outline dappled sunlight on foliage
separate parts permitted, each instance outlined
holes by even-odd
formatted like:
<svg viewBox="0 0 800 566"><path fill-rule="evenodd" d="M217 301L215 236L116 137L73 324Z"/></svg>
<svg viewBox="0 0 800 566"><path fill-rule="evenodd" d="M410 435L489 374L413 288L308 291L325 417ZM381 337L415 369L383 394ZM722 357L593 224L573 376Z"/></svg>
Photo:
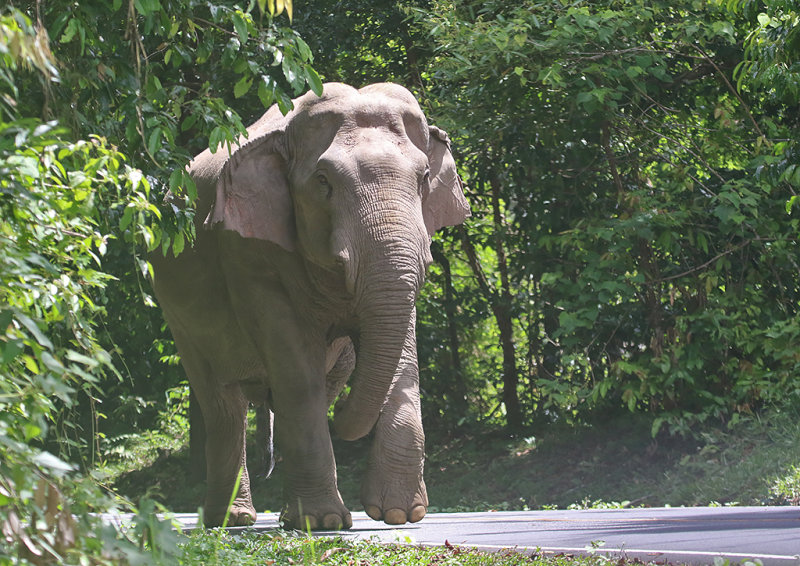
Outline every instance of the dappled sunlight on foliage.
<svg viewBox="0 0 800 566"><path fill-rule="evenodd" d="M492 375L471 368L481 358L462 358L467 378L491 379L501 392L508 423L514 427L565 418L578 420L620 407L654 414L653 434L665 426L672 433L689 434L699 423L727 421L774 403L797 402L799 359L791 345L798 334L798 218L790 209L795 193L796 98L789 102L757 88L774 42L795 40L796 13L775 5L775 22L737 5L634 1L572 5L554 2L437 4L430 18L425 9L415 12L434 40L435 51L429 62L431 114L452 133L475 216L452 246L451 264L463 261L455 293L461 298L457 318L473 328L470 311L491 312L500 334L480 341L500 340L503 361ZM743 56L743 43L752 64L738 71L739 89L732 73ZM797 58L783 66L788 81ZM522 407L509 413L509 401Z"/></svg>
<svg viewBox="0 0 800 566"><path fill-rule="evenodd" d="M448 131L473 214L467 223L434 236L432 265L418 303L418 342L423 412L429 434L428 463L432 503L442 509L697 502L798 503L796 431L789 423L800 397L800 219L800 14L795 4L779 0L524 2L489 0L322 0L304 8L287 0L89 1L16 2L0 9L0 562L187 562L203 554L219 559L245 550L268 561L260 550L285 544L292 559L381 563L389 554L267 539L180 537L154 513L184 486L189 510L198 487L184 485L189 398L174 344L150 293L148 253L181 254L195 239L195 187L184 171L191 157L206 148L226 153L268 105L289 111L292 97L307 89L320 93L323 80L402 83L414 92L430 119ZM142 512L131 529L102 526L87 513L120 506L105 487L115 480ZM345 498L356 502L363 445L355 444L340 468ZM473 558L438 550L412 559L442 563ZM557 450L572 474L546 475L551 450ZM663 467L667 489L637 470ZM582 489L599 476L602 488ZM153 483L152 498L138 498ZM630 476L619 478L623 460Z"/></svg>
<svg viewBox="0 0 800 566"><path fill-rule="evenodd" d="M301 38L266 15L225 5L192 2L169 8L157 2L27 3L0 11L0 288L0 552L0 562L79 563L88 555L97 563L134 561L159 545L143 532L126 536L87 513L113 508L114 501L87 472L105 458L106 430L133 432L129 424L105 418L147 405L174 376L163 369L154 384L160 391L147 393L145 377L160 366L158 356L169 358L171 345L159 340L161 321L147 290L150 268L145 255L156 249L177 255L193 238L192 209L193 187L182 172L194 147L228 145L243 132L242 120L213 89L210 76L233 64L236 83L232 98L243 99L258 78L250 100L262 108L277 100L288 109L290 97L308 85L319 88L319 78L310 65L311 54ZM182 207L163 203L167 189L182 197ZM148 521L153 509L142 511L141 520ZM267 69L277 59L279 74ZM281 9L291 14L291 4L281 3ZM257 52L262 63L248 64ZM275 17L282 11L270 2Z"/></svg>

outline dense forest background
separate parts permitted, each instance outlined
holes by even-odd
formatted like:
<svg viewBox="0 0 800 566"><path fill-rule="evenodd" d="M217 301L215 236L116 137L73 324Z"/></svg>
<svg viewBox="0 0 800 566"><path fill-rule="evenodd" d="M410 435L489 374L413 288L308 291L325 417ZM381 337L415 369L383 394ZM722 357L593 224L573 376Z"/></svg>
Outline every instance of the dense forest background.
<svg viewBox="0 0 800 566"><path fill-rule="evenodd" d="M800 5L789 0L570 1L321 0L294 6L287 0L228 1L116 0L110 1L14 0L0 14L0 526L33 557L65 551L80 528L68 512L110 505L92 469L107 457L110 440L148 428L166 407L189 394L172 341L149 290L147 252L159 247L176 254L191 244L191 184L182 169L204 147L229 143L273 102L288 110L293 96L331 80L354 84L395 81L414 91L431 121L449 132L474 215L464 226L439 233L432 244L435 260L419 302L418 334L424 415L429 428L492 427L524 432L556 422L580 423L628 411L646 415L653 434L691 435L701 424L726 424L769 407L800 404L800 225ZM163 205L166 190L182 188L188 208Z"/></svg>

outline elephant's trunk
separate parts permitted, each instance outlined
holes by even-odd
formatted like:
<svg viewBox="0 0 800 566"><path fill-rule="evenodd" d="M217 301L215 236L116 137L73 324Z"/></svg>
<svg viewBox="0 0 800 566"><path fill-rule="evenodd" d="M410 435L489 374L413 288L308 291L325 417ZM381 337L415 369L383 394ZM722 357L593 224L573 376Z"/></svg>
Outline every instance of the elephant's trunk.
<svg viewBox="0 0 800 566"><path fill-rule="evenodd" d="M376 211L374 223L366 221L368 243L362 244L373 252L377 249L376 259L368 259L361 253L359 275L355 284L359 327L356 368L352 377L350 394L335 416L334 425L338 435L347 440L355 440L368 434L376 422L393 384L402 376L418 379L418 373L415 331L415 300L424 278L424 272L430 257L427 237L420 219L394 209L392 214L403 219L387 226L385 219L389 215L384 211Z"/></svg>

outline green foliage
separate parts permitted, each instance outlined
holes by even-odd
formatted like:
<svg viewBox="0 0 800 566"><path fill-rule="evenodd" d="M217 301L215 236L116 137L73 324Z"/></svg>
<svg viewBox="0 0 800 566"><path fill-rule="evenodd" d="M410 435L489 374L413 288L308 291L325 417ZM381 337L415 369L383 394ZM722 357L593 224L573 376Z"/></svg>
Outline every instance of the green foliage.
<svg viewBox="0 0 800 566"><path fill-rule="evenodd" d="M183 170L196 148L232 144L244 131L242 118L227 105L238 98L248 113L276 101L288 112L291 96L308 85L319 91L321 81L311 65L311 52L301 38L265 14L254 14L232 5L195 2L173 4L140 0L119 2L71 2L26 3L0 12L0 463L0 563L83 562L90 556L99 564L144 561L172 563L170 528L156 525L151 504L145 503L139 520L147 523L127 537L87 513L110 508L111 500L90 477L78 471L103 459L105 433L100 402L119 413L163 395L165 381L175 378L164 365L157 380L130 385L126 377L158 373L158 357L170 359L173 350L165 337L155 341L164 326L145 288L144 278L150 275L146 253L180 253L192 240L194 188ZM259 3L277 17L284 10L292 17L292 2ZM168 205L163 201L168 190L175 196ZM256 79L264 86L249 91Z"/></svg>
<svg viewBox="0 0 800 566"><path fill-rule="evenodd" d="M76 490L83 482L71 474L75 467L43 448L60 406L72 406L78 391L92 389L104 372L114 373L110 356L98 343L95 323L103 311L92 298L96 290L104 287L111 277L99 270L99 259L105 251L108 234L98 229L98 201L106 199L116 205L124 205L119 193L131 188L129 178L133 170L123 164L124 158L100 139L67 143L57 125L19 117L15 102L18 94L15 73L30 66L52 79L56 69L42 37L21 13L13 11L0 20L5 49L2 55L3 98L6 104L0 117L0 276L0 480L0 523L4 539L0 556L4 560L25 557L61 560L74 544L79 527L71 515L71 509L80 512L103 498L93 491L96 502L74 499L68 504L62 501L62 491Z"/></svg>
<svg viewBox="0 0 800 566"><path fill-rule="evenodd" d="M797 505L800 501L800 467L792 466L787 475L775 479L771 489L771 494L777 502L792 505Z"/></svg>
<svg viewBox="0 0 800 566"><path fill-rule="evenodd" d="M755 20L755 25L744 40L744 58L737 66L735 73L738 77L738 87L766 88L768 96L773 96L791 106L795 104L800 95L800 11L796 3L781 1L754 2L749 0L728 1L731 10L744 15L751 21Z"/></svg>
<svg viewBox="0 0 800 566"><path fill-rule="evenodd" d="M430 4L424 0L408 0L400 2L393 0L320 0L314 3L314 10L305 10L298 14L294 22L295 29L306 38L315 56L315 67L327 80L344 82L358 87L377 82L397 82L413 90L422 89L422 81L420 63L429 50L428 41L423 30L410 24L406 11L410 6L428 9Z"/></svg>
<svg viewBox="0 0 800 566"><path fill-rule="evenodd" d="M788 345L798 328L797 219L785 211L791 202L797 161L792 141L797 137L796 102L735 89L730 71L746 56L757 58L745 73L756 76L777 58L793 57L778 47L794 37L794 15L778 1L773 8L781 25L758 20L759 29L723 6L693 2L641 2L574 4L556 2L435 4L432 11L418 10L419 24L430 32L436 51L428 66L431 85L427 92L433 120L451 132L474 213L466 235L480 254L490 249L507 257L507 279L490 258L480 257L489 286L462 280L458 293L468 298L476 287L488 301L503 297L514 320L515 362L523 379L515 386L529 423L556 418L580 418L621 407L655 413L654 434L666 423L672 432L691 433L693 425L710 419L723 421L767 403L797 399L798 358ZM502 380L510 365L494 375L494 388L509 387ZM789 63L775 70L791 83ZM458 315L466 323L466 298Z"/></svg>
<svg viewBox="0 0 800 566"><path fill-rule="evenodd" d="M117 207L98 200L100 230L113 236L107 239L102 270L118 280L94 297L107 313L98 340L114 358L124 378L102 379L103 405L99 396L81 400L71 420L81 425L72 438L85 444L95 420L106 421L103 433L116 435L131 431L128 427L155 418L164 401L163 392L178 381L176 368L158 362L176 354L158 309L141 308L156 305L149 292L147 252L180 253L195 237L192 204L197 192L183 169L193 155L207 147L226 151L244 131L244 126L275 101L286 112L291 106L291 97L307 86L319 90L321 82L311 65L312 55L308 45L292 30L282 25L281 7L291 15L291 3L261 3L262 11L254 3L246 10L231 2L115 2L49 3L37 7L31 2L23 5L39 18L38 38L58 59L59 81L43 81L41 75L24 73L16 77L18 91L26 94L15 98L15 109L22 116L44 116L69 128L74 137L101 136L120 151L133 171L130 181L140 189L126 198L125 206ZM173 194L168 204L164 198L169 190Z"/></svg>
<svg viewBox="0 0 800 566"><path fill-rule="evenodd" d="M78 561L82 551L109 560L136 560L140 549L164 549L158 560L173 561L175 541L162 539L169 527L148 519L123 536L113 530L75 545L73 535L95 527L67 518L108 504L78 469L134 457L130 435L164 414L186 409L173 344L148 289L148 253L178 254L193 242L195 189L183 171L191 156L206 148L225 152L270 103L288 112L292 96L307 88L319 93L323 78L359 85L382 80L400 81L415 90L432 122L449 131L474 214L467 225L435 236L433 265L419 303L419 359L426 422L448 426L575 423L632 411L648 414L645 432L697 435L705 423L739 423L764 406L798 402L800 284L797 260L800 151L798 140L798 12L790 1L575 2L325 1L295 15L289 0L257 0L246 5L229 1L16 2L0 14L0 519L4 530L3 561L40 555ZM792 498L792 478L775 479L775 497ZM185 418L173 436L186 434Z"/></svg>

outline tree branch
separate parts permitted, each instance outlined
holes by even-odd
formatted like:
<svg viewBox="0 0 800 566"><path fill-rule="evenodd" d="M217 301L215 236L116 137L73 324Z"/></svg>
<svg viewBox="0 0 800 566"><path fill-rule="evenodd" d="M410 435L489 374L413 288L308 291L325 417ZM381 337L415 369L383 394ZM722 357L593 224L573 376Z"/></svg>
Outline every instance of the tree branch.
<svg viewBox="0 0 800 566"><path fill-rule="evenodd" d="M752 123L754 128L760 137L766 140L766 137L753 116L749 107L735 88L730 82L727 77L717 64L705 52L699 45L692 45L714 68L724 82L728 89L742 105L745 112Z"/></svg>

